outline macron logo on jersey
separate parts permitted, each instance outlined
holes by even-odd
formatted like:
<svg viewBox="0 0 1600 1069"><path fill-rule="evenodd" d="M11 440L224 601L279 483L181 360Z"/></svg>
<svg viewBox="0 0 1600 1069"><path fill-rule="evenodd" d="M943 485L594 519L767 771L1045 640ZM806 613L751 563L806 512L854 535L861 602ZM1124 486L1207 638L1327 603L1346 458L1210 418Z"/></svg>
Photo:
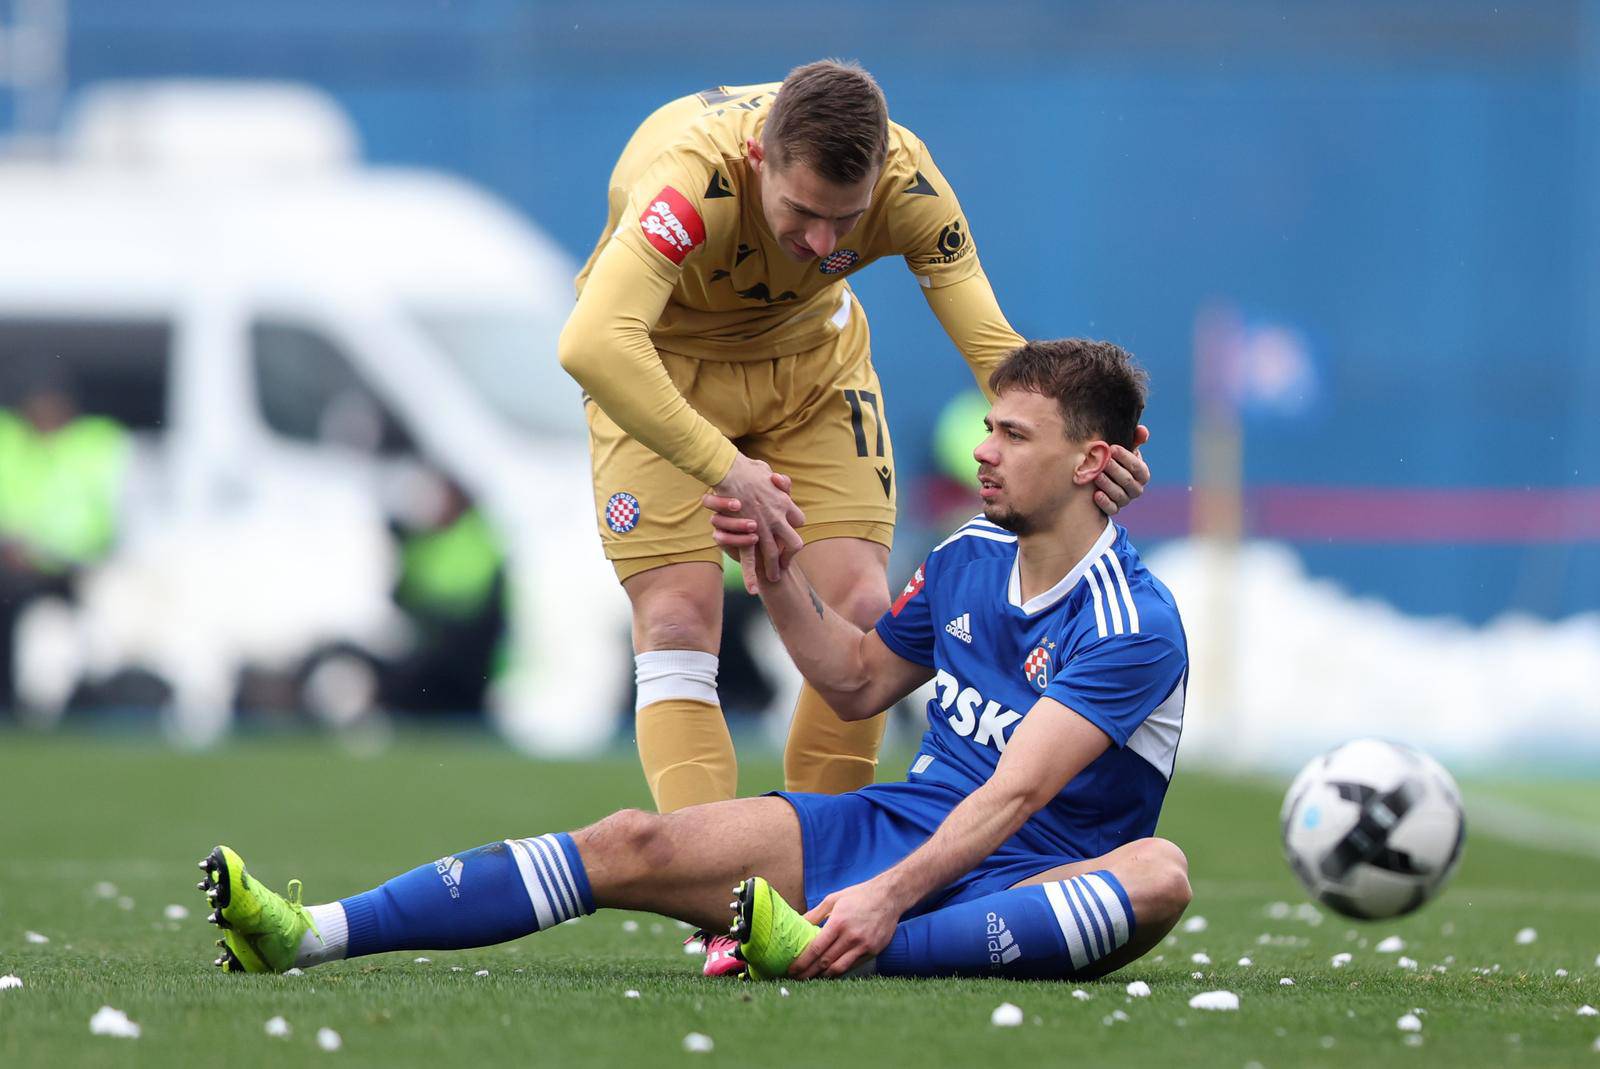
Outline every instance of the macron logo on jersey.
<svg viewBox="0 0 1600 1069"><path fill-rule="evenodd" d="M665 186L652 200L640 217L640 225L648 242L674 264L681 265L688 253L704 242L706 234L704 222L688 199L671 186Z"/></svg>
<svg viewBox="0 0 1600 1069"><path fill-rule="evenodd" d="M944 630L949 634L964 643L969 645L973 642L970 613L963 613L962 615L946 624Z"/></svg>

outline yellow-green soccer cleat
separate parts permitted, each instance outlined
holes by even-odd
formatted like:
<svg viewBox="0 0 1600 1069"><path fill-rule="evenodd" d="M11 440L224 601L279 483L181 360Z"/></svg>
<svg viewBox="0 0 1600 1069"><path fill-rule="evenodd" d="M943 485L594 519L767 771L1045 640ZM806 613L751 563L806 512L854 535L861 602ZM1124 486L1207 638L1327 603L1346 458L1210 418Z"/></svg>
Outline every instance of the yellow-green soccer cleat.
<svg viewBox="0 0 1600 1069"><path fill-rule="evenodd" d="M790 965L821 931L819 927L807 921L776 892L764 878L752 876L734 887L735 901L729 904L735 915L729 931L732 938L738 941L740 954L748 966L748 976L758 980L776 979L786 976Z"/></svg>
<svg viewBox="0 0 1600 1069"><path fill-rule="evenodd" d="M286 899L247 874L243 860L229 847L219 845L198 865L207 875L198 885L214 908L207 920L223 929L223 938L217 942L222 951L214 963L226 972L285 972L294 965L303 933L316 930L308 911L300 903L300 880L290 880Z"/></svg>

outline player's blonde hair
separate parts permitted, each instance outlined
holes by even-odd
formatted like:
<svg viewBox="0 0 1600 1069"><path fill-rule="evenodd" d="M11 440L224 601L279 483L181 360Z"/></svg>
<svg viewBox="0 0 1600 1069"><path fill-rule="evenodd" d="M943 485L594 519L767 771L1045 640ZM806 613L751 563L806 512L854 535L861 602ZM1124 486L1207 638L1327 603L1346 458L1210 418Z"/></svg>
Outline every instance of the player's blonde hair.
<svg viewBox="0 0 1600 1069"><path fill-rule="evenodd" d="M887 152L888 118L885 97L873 77L855 61L821 60L793 69L782 84L762 132L763 149L775 157L780 169L798 160L813 169L820 177L842 185L852 185L881 169Z"/></svg>
<svg viewBox="0 0 1600 1069"><path fill-rule="evenodd" d="M1077 338L1029 341L1010 354L989 377L990 390L997 394L1010 389L1022 389L1056 399L1060 409L1068 438L1075 441L1102 440L1133 449L1135 433L1148 396L1148 375L1125 350L1110 342Z"/></svg>

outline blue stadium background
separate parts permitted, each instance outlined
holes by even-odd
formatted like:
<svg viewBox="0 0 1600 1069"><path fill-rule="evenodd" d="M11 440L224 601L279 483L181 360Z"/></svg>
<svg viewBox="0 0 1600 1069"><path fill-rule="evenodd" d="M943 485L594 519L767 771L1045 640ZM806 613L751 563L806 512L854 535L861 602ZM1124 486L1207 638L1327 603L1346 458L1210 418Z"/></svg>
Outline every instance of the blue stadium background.
<svg viewBox="0 0 1600 1069"><path fill-rule="evenodd" d="M1314 571L1413 611L1483 619L1509 608L1551 617L1600 608L1600 546L1594 533L1600 476L1600 3L1043 3L813 3L791 6L476 2L175 0L157 4L80 0L70 6L70 86L116 77L290 77L328 89L355 118L369 160L458 171L515 204L581 259L600 229L606 174L633 124L665 98L716 84L778 80L791 65L828 54L859 58L885 85L894 117L923 136L961 197L1004 309L1024 334L1107 336L1133 349L1158 384L1149 412L1157 483L1180 494L1190 479L1191 337L1196 310L1218 300L1297 326L1313 339L1323 396L1309 416L1252 423L1246 474L1251 485L1533 491L1580 512L1572 533L1526 541L1478 535L1422 541L1300 533L1296 544ZM970 379L903 270L886 264L860 277L906 482L925 455L936 408ZM13 121L0 93L0 130Z"/></svg>

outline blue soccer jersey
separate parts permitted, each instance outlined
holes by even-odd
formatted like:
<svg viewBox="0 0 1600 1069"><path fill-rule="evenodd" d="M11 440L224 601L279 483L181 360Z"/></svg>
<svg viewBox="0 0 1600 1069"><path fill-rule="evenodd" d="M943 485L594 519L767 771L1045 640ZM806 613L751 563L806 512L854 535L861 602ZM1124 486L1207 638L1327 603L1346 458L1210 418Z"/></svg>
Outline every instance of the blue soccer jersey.
<svg viewBox="0 0 1600 1069"><path fill-rule="evenodd" d="M1054 699L1089 720L1109 737L1113 745L1079 774L1020 830L1017 838L1043 853L1092 858L1129 841L1153 835L1181 736L1188 649L1178 610L1168 589L1143 566L1124 529L1110 521L1092 549L1051 589L1023 602L1017 563L1017 537L980 517L971 520L934 549L875 629L890 651L935 671L935 693L927 708L929 728L906 777L912 782L941 783L969 793L990 778L1014 728L1042 695Z"/></svg>

